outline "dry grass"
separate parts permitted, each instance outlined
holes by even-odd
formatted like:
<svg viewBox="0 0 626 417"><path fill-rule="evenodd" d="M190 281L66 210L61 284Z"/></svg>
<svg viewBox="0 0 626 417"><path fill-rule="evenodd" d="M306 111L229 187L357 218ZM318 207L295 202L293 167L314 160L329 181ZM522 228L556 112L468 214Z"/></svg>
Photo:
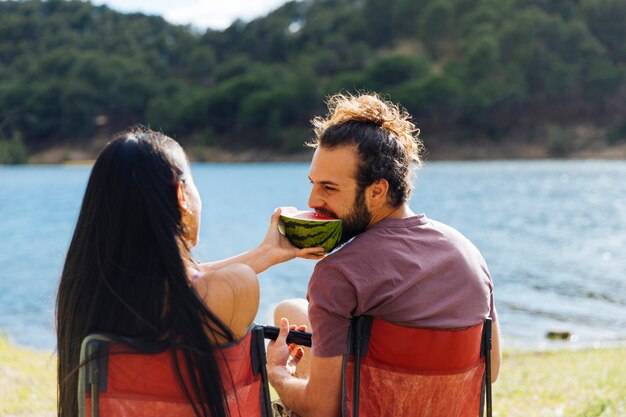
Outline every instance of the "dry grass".
<svg viewBox="0 0 626 417"><path fill-rule="evenodd" d="M501 378L493 385L494 397L494 415L502 417L530 416L535 417L561 416L570 417L611 417L626 416L626 349L593 349L577 351L531 352L505 352L501 372Z"/></svg>
<svg viewBox="0 0 626 417"><path fill-rule="evenodd" d="M494 417L626 417L626 348L611 349L592 349L576 351L564 350L549 352L529 352L505 351L499 380L493 385L494 401ZM0 416L23 416L46 417L54 415L56 401L55 358L52 354L39 352L11 345L6 339L0 337L0 412Z"/></svg>
<svg viewBox="0 0 626 417"><path fill-rule="evenodd" d="M56 357L49 353L35 351L12 345L4 337L0 337L0 388L0 416L52 416L56 407Z"/></svg>

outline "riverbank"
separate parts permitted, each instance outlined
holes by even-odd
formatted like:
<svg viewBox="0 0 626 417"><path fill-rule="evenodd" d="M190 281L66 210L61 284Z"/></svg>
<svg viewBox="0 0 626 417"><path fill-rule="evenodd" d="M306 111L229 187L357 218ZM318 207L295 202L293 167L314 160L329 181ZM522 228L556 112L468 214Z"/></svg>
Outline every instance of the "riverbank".
<svg viewBox="0 0 626 417"><path fill-rule="evenodd" d="M505 417L552 417L606 417L626 415L626 348L592 348L580 350L536 351L505 350L499 380L493 385L494 405L494 416ZM50 417L54 415L56 396L56 359L54 355L13 345L0 336L0 389L0 416L8 417L27 416Z"/></svg>
<svg viewBox="0 0 626 417"><path fill-rule="evenodd" d="M556 158L545 147L528 145L520 146L512 146L507 144L490 147L478 147L466 146L443 152L438 150L428 151L425 156L426 162L433 161L467 161L512 160L567 159L626 160L626 144L602 148L582 150L578 152ZM239 152L210 148L191 148L189 152L190 159L194 162L223 163L307 162L310 162L313 152L307 151L298 153L282 154L269 151L253 149ZM88 152L63 148L58 148L31 155L28 159L28 164L55 164L78 165L90 165L98 157L98 152Z"/></svg>
<svg viewBox="0 0 626 417"><path fill-rule="evenodd" d="M562 159L600 159L615 160L626 159L626 138L613 135L609 128L586 124L563 127L550 125L515 131L499 138L490 138L482 136L474 136L470 133L458 132L436 137L427 137L426 133L422 134L426 149L424 156L425 161L501 160L530 159L530 160L555 158ZM301 151L286 153L273 149L256 149L232 150L189 144L184 144L191 161L200 162L233 163L264 162L309 162L314 150L303 145ZM109 138L101 135L75 144L66 144L60 143L52 147L39 150L28 155L27 162L33 164L82 163L95 160Z"/></svg>
<svg viewBox="0 0 626 417"><path fill-rule="evenodd" d="M548 146L538 144L492 143L479 146L468 144L456 144L452 146L436 145L428 148L425 154L425 161L463 161L486 160L518 160L561 159L587 159L620 160L626 159L626 143L608 146L585 147L563 154L556 154ZM313 151L305 149L301 152L287 154L261 149L252 149L236 152L218 148L196 147L192 146L187 149L190 159L194 162L229 163L295 162L310 162ZM88 164L96 159L101 148L97 150L82 150L62 146L29 155L28 164Z"/></svg>

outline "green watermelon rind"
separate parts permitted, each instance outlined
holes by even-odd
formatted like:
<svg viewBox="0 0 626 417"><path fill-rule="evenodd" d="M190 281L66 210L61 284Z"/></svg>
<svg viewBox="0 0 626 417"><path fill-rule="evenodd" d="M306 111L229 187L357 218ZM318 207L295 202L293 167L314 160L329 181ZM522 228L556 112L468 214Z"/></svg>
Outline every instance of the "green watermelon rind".
<svg viewBox="0 0 626 417"><path fill-rule="evenodd" d="M283 215L280 215L279 229L289 240L293 245L299 248L307 248L321 246L324 250L327 253L333 250L337 244L342 234L342 222L339 220L309 220L299 219Z"/></svg>

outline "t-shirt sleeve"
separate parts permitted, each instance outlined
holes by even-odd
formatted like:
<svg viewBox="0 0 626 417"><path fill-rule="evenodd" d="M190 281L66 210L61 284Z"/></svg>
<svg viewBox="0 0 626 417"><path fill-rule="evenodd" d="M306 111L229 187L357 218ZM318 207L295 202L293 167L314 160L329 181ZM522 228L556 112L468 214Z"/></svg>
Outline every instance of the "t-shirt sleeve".
<svg viewBox="0 0 626 417"><path fill-rule="evenodd" d="M498 317L494 299L494 286L493 279L491 275L488 267L485 261L481 254L481 260L482 268L488 280L489 296L489 304L490 310L488 315L492 320L494 322L498 321Z"/></svg>
<svg viewBox="0 0 626 417"><path fill-rule="evenodd" d="M335 268L321 262L316 265L309 284L307 295L309 303L308 313L313 332L312 345L312 355L322 357L331 357L343 355L347 350L347 341L351 317L357 306L356 290L343 273Z"/></svg>
<svg viewBox="0 0 626 417"><path fill-rule="evenodd" d="M494 300L493 285L490 292L490 312L489 316L492 320L494 322L498 321L498 317L496 308Z"/></svg>

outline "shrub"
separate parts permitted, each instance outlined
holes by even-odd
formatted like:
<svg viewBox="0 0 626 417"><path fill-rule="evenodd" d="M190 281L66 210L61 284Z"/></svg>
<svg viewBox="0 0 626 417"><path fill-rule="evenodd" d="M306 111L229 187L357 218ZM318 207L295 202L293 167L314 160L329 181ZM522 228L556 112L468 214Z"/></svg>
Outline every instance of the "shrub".
<svg viewBox="0 0 626 417"><path fill-rule="evenodd" d="M27 162L27 157L28 157L26 148L20 136L15 136L12 140L0 139L0 164L23 164Z"/></svg>

